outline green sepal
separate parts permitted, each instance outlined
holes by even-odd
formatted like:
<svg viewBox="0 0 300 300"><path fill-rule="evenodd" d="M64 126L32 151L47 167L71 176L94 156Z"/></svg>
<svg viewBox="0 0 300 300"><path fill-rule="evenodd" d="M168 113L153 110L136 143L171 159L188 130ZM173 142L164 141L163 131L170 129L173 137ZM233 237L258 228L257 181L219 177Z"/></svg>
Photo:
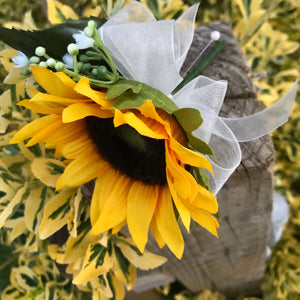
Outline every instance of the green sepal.
<svg viewBox="0 0 300 300"><path fill-rule="evenodd" d="M200 113L197 109L191 108L183 108L175 111L173 114L185 133L189 146L195 150L203 154L210 155L211 155L215 158L214 152L213 151L211 147L206 143L193 135L192 132L201 126L203 120Z"/></svg>
<svg viewBox="0 0 300 300"><path fill-rule="evenodd" d="M35 51L36 47L40 46L45 47L49 56L60 60L67 52L67 45L74 42L73 34L78 33L86 27L89 20L93 20L97 22L98 27L104 24L106 20L90 17L92 18L84 18L77 20L68 20L64 23L53 26L53 27L38 31L30 31L20 30L14 29L0 28L0 40L11 47L22 52L29 57L35 55Z"/></svg>
<svg viewBox="0 0 300 300"><path fill-rule="evenodd" d="M160 91L147 85L143 83L131 80L122 79L112 85L108 89L108 97L112 97L110 99L117 97L119 97L113 102L112 106L118 109L130 109L139 107L145 103L146 101L151 100L154 106L158 108L161 108L170 114L177 110L178 108L174 102Z"/></svg>

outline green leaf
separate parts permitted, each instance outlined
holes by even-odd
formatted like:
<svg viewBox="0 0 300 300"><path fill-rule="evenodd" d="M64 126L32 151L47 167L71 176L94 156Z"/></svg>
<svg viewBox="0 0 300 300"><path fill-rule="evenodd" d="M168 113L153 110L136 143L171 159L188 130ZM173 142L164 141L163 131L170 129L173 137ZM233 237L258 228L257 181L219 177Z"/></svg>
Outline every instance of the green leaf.
<svg viewBox="0 0 300 300"><path fill-rule="evenodd" d="M118 109L130 109L139 107L145 103L146 101L151 100L155 107L164 109L167 113L171 114L179 108L176 105L173 101L160 91L147 85L143 83L137 82L130 80L122 80L122 84L128 83L129 87L113 102L112 106ZM113 85L111 94L118 94L122 89L118 88L114 91ZM125 86L122 87L125 88Z"/></svg>
<svg viewBox="0 0 300 300"><path fill-rule="evenodd" d="M129 279L129 273L130 275L129 269L130 263L126 257L123 254L119 248L119 247L116 246L114 247L117 260L119 264L121 270L125 277L128 283Z"/></svg>
<svg viewBox="0 0 300 300"><path fill-rule="evenodd" d="M192 166L190 171L194 176L197 182L202 186L206 188L210 191L209 179L208 175L204 172L204 170L199 168L193 167Z"/></svg>
<svg viewBox="0 0 300 300"><path fill-rule="evenodd" d="M0 28L0 40L15 49L21 51L29 57L35 55L35 48L39 46L45 47L48 55L56 59L61 59L67 51L67 47L70 43L74 42L72 35L79 32L79 30L83 30L87 26L87 22L92 19L91 18L83 18L78 20L69 20L62 24L59 24L50 28L39 31L27 31L14 29ZM92 18L94 20L97 22L98 27L104 24L106 20L96 18Z"/></svg>
<svg viewBox="0 0 300 300"><path fill-rule="evenodd" d="M175 111L173 114L185 132L191 132L199 128L203 121L200 113L197 109L191 108L183 108Z"/></svg>
<svg viewBox="0 0 300 300"><path fill-rule="evenodd" d="M156 18L160 17L159 16L159 8L158 1L156 0L146 0L147 7L148 7Z"/></svg>
<svg viewBox="0 0 300 300"><path fill-rule="evenodd" d="M96 268L103 265L105 256L107 252L107 250L103 245L99 244L95 244L91 246L91 253L92 253L90 257L89 258L89 263L90 263L94 260L96 260Z"/></svg>
<svg viewBox="0 0 300 300"><path fill-rule="evenodd" d="M12 268L16 266L18 261L17 256L13 255L13 249L12 247L1 244L0 245L0 279L1 277L0 284L0 295L1 295L4 288L10 284L10 272Z"/></svg>
<svg viewBox="0 0 300 300"><path fill-rule="evenodd" d="M57 218L58 218L59 215L61 215L60 217L62 220L65 216L67 212L68 213L69 212L71 208L70 203L71 197L69 197L66 202L59 207L48 217L53 220Z"/></svg>
<svg viewBox="0 0 300 300"><path fill-rule="evenodd" d="M175 111L173 114L185 133L188 141L189 146L190 146L195 150L203 154L212 155L215 157L214 153L212 149L208 144L194 136L192 133L194 131L201 126L203 120L200 113L197 109L191 108L183 108Z"/></svg>
<svg viewBox="0 0 300 300"><path fill-rule="evenodd" d="M128 90L132 90L133 93L139 93L142 88L142 84L139 82L128 80L121 79L116 83L112 85L110 85L107 91L106 96L107 99L113 99L119 96Z"/></svg>
<svg viewBox="0 0 300 300"><path fill-rule="evenodd" d="M208 155L212 155L215 160L216 160L216 157L214 153L212 148L205 142L194 136L193 134L189 133L187 135L189 145L195 150L203 154Z"/></svg>
<svg viewBox="0 0 300 300"><path fill-rule="evenodd" d="M251 0L243 0L243 2L248 19L250 16L251 10L250 12Z"/></svg>
<svg viewBox="0 0 300 300"><path fill-rule="evenodd" d="M37 287L39 283L38 279L34 277L33 278L27 275L28 274L21 273L21 277L25 280L26 284L30 287Z"/></svg>
<svg viewBox="0 0 300 300"><path fill-rule="evenodd" d="M49 165L48 171L49 169L50 174L55 175L62 174L64 172L65 168L65 167L62 166L57 164L50 161L48 161L48 167Z"/></svg>

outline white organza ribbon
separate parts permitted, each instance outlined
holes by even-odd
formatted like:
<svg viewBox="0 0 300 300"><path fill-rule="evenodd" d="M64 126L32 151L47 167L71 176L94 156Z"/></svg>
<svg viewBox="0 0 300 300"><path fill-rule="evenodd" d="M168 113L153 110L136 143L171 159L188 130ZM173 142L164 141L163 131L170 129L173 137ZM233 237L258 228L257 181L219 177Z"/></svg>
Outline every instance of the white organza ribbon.
<svg viewBox="0 0 300 300"><path fill-rule="evenodd" d="M172 20L156 21L153 15L145 6L138 2L132 1L101 27L99 31L104 44L110 53L117 67L126 78L143 82L159 90L168 95L182 80L179 72L192 42L194 29L194 23L198 5L191 6L177 21ZM288 120L295 99L297 88L297 80L288 93L272 106L252 115L240 118L222 118L218 116L220 110L223 103L227 87L227 83L223 81L215 81L204 76L198 76L171 98L179 108L190 107L200 111L203 119L203 124L193 133L198 137L208 143L213 149L217 158L216 162L211 160L214 173L211 177L210 184L214 195L218 192L240 163L241 159L241 153L239 142L249 141L267 134L280 126Z"/></svg>

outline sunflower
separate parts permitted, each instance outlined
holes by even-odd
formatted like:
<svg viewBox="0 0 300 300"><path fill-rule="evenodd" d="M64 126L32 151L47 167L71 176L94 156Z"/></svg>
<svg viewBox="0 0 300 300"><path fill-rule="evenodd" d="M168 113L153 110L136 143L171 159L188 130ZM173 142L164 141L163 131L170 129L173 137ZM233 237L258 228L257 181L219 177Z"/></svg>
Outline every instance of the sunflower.
<svg viewBox="0 0 300 300"><path fill-rule="evenodd" d="M216 214L218 207L215 196L205 188L197 183L193 176L187 170L189 166L204 168L212 172L210 163L204 156L187 148L185 134L173 116L154 106L150 99L137 108L120 110L112 107L113 100L106 99L105 91L97 91L91 87L88 78L82 77L77 83L62 72L53 72L42 67L32 66L32 72L38 84L44 89L46 93L31 89L32 99L22 101L18 104L45 116L36 119L22 128L12 139L10 143L18 143L28 139L27 147L43 141L49 149L55 149L55 156L64 158L67 165L56 186L56 190L79 186L95 180L95 184L91 204L90 218L92 226L91 233L96 235L109 230L116 234L126 223L139 250L143 252L148 239L148 232L150 228L160 247L165 244L180 259L185 245L176 215L178 213L186 229L189 230L191 218L217 237L217 220L209 213Z"/></svg>

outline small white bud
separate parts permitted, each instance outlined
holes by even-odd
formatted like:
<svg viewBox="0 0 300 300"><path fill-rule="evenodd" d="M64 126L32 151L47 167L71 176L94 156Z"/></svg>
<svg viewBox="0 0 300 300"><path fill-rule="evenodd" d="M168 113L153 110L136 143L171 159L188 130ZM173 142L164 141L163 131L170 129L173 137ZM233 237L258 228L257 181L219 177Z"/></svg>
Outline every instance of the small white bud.
<svg viewBox="0 0 300 300"><path fill-rule="evenodd" d="M213 31L213 33L212 31L210 35L211 39L211 40L216 41L220 39L221 35L219 31Z"/></svg>
<svg viewBox="0 0 300 300"><path fill-rule="evenodd" d="M85 49L91 47L93 47L94 41L93 39L88 37L81 31L80 33L73 34L73 38L74 38L79 49Z"/></svg>
<svg viewBox="0 0 300 300"><path fill-rule="evenodd" d="M30 63L33 64L39 64L40 60L40 58L36 56L32 56L30 59Z"/></svg>
<svg viewBox="0 0 300 300"><path fill-rule="evenodd" d="M67 49L68 53L72 56L77 56L79 52L79 49L76 44L72 43L68 45Z"/></svg>
<svg viewBox="0 0 300 300"><path fill-rule="evenodd" d="M92 27L97 28L97 24L94 20L90 20L88 23L88 27Z"/></svg>
<svg viewBox="0 0 300 300"><path fill-rule="evenodd" d="M46 49L43 47L40 46L35 49L35 54L38 56L44 56L46 53Z"/></svg>
<svg viewBox="0 0 300 300"><path fill-rule="evenodd" d="M84 32L85 36L90 38L94 37L95 33L95 28L91 27L86 27L84 30Z"/></svg>

